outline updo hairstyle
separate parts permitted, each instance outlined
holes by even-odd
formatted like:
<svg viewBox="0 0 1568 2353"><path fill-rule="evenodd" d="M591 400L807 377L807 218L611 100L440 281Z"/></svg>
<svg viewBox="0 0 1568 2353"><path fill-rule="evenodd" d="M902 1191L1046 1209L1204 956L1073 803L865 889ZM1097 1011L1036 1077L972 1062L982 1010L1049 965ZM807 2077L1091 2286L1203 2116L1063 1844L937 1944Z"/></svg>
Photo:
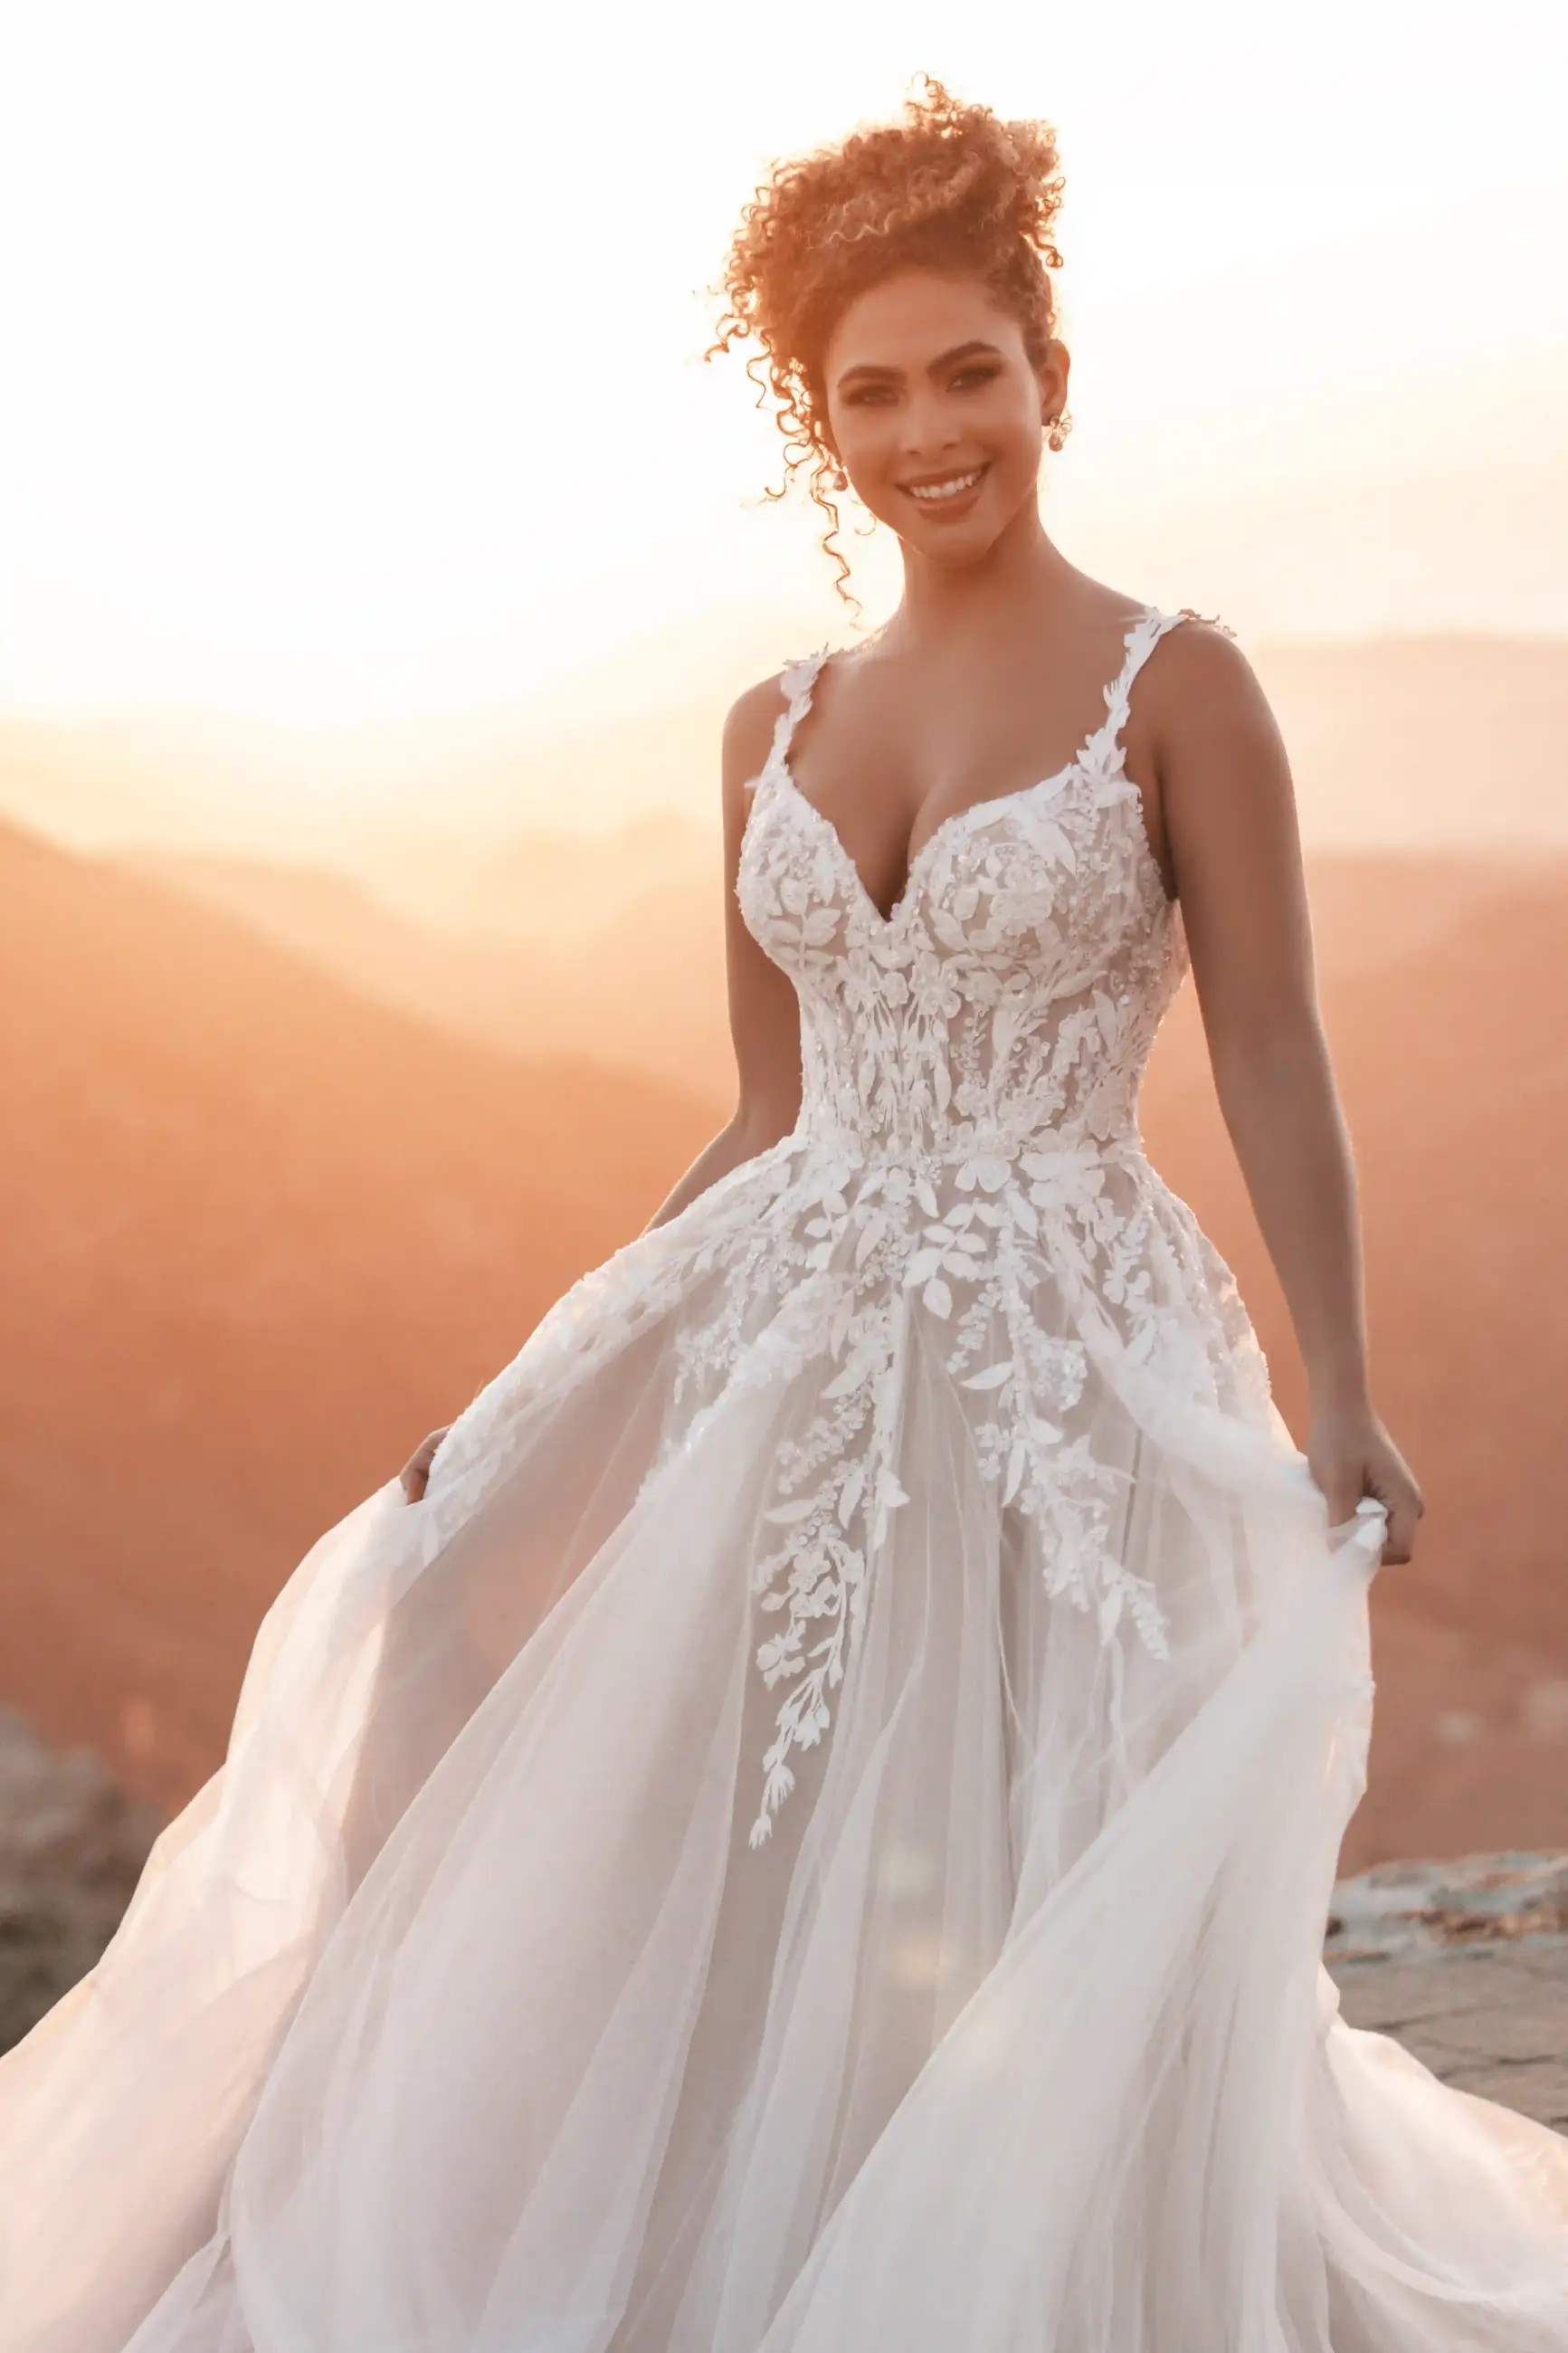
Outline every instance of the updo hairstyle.
<svg viewBox="0 0 1568 2353"><path fill-rule="evenodd" d="M845 599L849 565L836 543L841 522L834 494L848 486L824 438L826 405L823 359L836 322L849 301L875 282L905 267L924 267L978 278L1018 323L1031 364L1039 366L1056 330L1057 299L1049 271L1063 266L1051 234L1063 193L1055 131L1042 121L1004 121L984 106L961 104L936 79L921 76L922 93L905 101L901 121L857 131L839 143L774 165L742 214L716 292L725 304L707 359L748 338L761 346L745 364L763 405L771 397L785 446L785 480L763 496L782 499L800 468L809 466L808 493L828 520L821 544L837 565L837 590Z"/></svg>

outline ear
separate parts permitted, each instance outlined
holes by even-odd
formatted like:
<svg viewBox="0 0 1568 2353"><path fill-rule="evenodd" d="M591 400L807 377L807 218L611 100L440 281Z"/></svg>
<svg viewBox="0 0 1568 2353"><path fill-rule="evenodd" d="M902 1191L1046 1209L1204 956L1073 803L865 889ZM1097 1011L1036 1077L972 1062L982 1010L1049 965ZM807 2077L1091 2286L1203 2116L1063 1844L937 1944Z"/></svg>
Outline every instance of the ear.
<svg viewBox="0 0 1568 2353"><path fill-rule="evenodd" d="M1042 422L1066 406L1070 369L1070 353L1060 339L1051 338L1035 371L1040 392Z"/></svg>

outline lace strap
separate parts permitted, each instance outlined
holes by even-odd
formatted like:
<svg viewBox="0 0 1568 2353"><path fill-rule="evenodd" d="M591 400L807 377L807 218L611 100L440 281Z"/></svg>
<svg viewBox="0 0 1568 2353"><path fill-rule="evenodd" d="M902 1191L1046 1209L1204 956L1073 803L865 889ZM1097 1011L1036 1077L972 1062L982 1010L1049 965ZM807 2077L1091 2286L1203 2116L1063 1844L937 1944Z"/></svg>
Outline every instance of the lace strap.
<svg viewBox="0 0 1568 2353"><path fill-rule="evenodd" d="M777 719L767 762L757 776L749 780L748 789L774 769L786 756L797 723L809 707L813 688L829 649L823 648L784 667L778 681L785 701Z"/></svg>
<svg viewBox="0 0 1568 2353"><path fill-rule="evenodd" d="M1118 677L1105 690L1108 715L1102 731L1107 745L1115 745L1129 717L1131 690L1139 672L1158 641L1184 619L1212 619L1186 607L1167 612L1151 605L1131 625L1127 634L1125 659ZM1214 616L1210 624L1234 638L1235 631Z"/></svg>

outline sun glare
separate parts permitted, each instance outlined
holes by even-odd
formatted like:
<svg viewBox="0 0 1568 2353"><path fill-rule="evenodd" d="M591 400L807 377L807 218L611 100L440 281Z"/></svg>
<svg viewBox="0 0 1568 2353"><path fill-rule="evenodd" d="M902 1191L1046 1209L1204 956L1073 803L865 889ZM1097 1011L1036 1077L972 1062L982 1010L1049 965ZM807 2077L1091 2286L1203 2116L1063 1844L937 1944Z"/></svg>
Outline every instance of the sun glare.
<svg viewBox="0 0 1568 2353"><path fill-rule="evenodd" d="M1149 0L1069 26L990 20L960 29L931 5L850 13L826 45L784 41L768 13L676 8L605 49L594 17L556 25L547 55L510 9L260 8L61 6L12 22L0 120L0 170L13 222L0 281L16 355L0 393L0 704L76 718L153 704L317 727L513 704L564 678L613 668L655 631L702 631L746 607L796 615L805 641L839 624L809 514L763 506L779 448L734 359L704 367L712 283L736 209L770 158L892 110L923 65L964 94L1057 121L1068 182L1062 287L1077 429L1047 487L1074 557L1149 595L1209 595L1258 628L1312 635L1389 626L1568 627L1567 489L1558 422L1568 388L1568 299L1554 245L1567 182L1544 178L1563 25L1530 11L1531 73L1515 71L1524 13L1505 4L1449 44L1430 10L1416 58L1404 30L1332 5L1303 33L1282 15L1215 4L1173 19ZM1405 512L1356 543L1359 483L1378 472ZM886 549L858 554L869 597L891 582Z"/></svg>

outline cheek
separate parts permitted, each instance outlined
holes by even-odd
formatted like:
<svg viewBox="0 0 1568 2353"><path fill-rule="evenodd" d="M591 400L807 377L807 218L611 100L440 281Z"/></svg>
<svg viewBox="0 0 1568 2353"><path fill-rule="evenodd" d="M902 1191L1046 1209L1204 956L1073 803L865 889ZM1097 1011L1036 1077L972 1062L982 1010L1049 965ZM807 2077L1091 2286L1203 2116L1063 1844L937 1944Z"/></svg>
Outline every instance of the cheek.
<svg viewBox="0 0 1568 2353"><path fill-rule="evenodd" d="M1010 389L1005 398L995 403L985 427L986 436L1010 468L1038 466L1043 443L1044 428L1037 401L1032 403Z"/></svg>
<svg viewBox="0 0 1568 2353"><path fill-rule="evenodd" d="M830 420L836 442L849 470L873 472L887 463L897 444L897 409L892 406L847 406Z"/></svg>
<svg viewBox="0 0 1568 2353"><path fill-rule="evenodd" d="M896 527L908 520L896 485L903 455L896 409L873 406L851 412L836 429L837 446L855 495L875 518Z"/></svg>

